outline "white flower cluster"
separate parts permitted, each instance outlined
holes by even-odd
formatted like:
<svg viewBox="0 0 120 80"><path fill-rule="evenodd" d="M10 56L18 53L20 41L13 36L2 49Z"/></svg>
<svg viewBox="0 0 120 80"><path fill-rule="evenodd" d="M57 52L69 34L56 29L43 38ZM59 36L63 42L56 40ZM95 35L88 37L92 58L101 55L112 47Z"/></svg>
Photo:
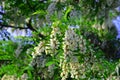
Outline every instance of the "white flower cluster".
<svg viewBox="0 0 120 80"><path fill-rule="evenodd" d="M46 54L50 54L52 56L57 53L57 49L58 49L60 43L59 43L58 39L58 35L62 34L60 33L60 29L57 27L52 26L52 31L50 37L50 44L49 45L51 46L47 46L45 52L46 50Z"/></svg>
<svg viewBox="0 0 120 80"><path fill-rule="evenodd" d="M17 78L15 75L6 75L6 74L0 79L3 80L28 80L28 74L24 73L25 74L21 75L22 76Z"/></svg>
<svg viewBox="0 0 120 80"><path fill-rule="evenodd" d="M69 74L70 72L71 78L79 79L80 78L79 74L80 72L79 68L80 70L80 65L77 57L73 55L77 54L76 53L75 50L76 52L79 48L79 46L78 41L79 43L78 39L79 41L79 36L77 36L77 35L74 31L73 29L69 28L65 33L64 44L63 42L64 46L63 44L64 55L64 59L60 61L60 66L62 69L62 73L61 74L62 80L67 80L65 79L69 77L68 73Z"/></svg>
<svg viewBox="0 0 120 80"><path fill-rule="evenodd" d="M38 44L38 46L34 48L35 50L32 54L34 59L31 64L33 66L37 66L35 67L40 68L39 71L40 73L41 71L41 76L46 79L51 78L53 77L54 73L54 66L55 68L54 64L47 67L45 66L46 62L47 56L44 56L50 54L52 56L54 56L57 52L57 50L59 46L58 36L59 37L61 33L60 34L60 29L58 27L54 26L52 26L52 31L50 37L50 41L46 42L42 41ZM44 52L47 54L42 54Z"/></svg>
<svg viewBox="0 0 120 80"><path fill-rule="evenodd" d="M60 64L61 69L62 67L62 72L61 74L62 80L65 80L69 77L73 78L77 80L81 79L79 78L84 78L86 77L85 74L82 74L86 71L86 67L88 68L86 64L86 62L90 61L89 60L91 61L92 59L87 55L91 55L91 57L93 56L92 53L94 53L94 52L91 47L92 46L87 46L87 42L86 39L84 39L82 35L79 36L75 33L74 28L67 28L69 29L65 32L65 36L64 40L63 45L64 54L62 59L61 57ZM82 58L81 56L81 60L84 60L84 62L80 64L79 61L79 60L78 56L74 56L77 55L82 55L87 56Z"/></svg>
<svg viewBox="0 0 120 80"><path fill-rule="evenodd" d="M79 73L80 69L80 65L79 62L70 62L70 67L71 71L70 69L71 77L72 78L79 79L80 77L80 71Z"/></svg>
<svg viewBox="0 0 120 80"><path fill-rule="evenodd" d="M55 13L56 9L56 2L51 3L48 7L47 12L48 14L46 15L46 19L49 23L50 21L50 17Z"/></svg>
<svg viewBox="0 0 120 80"><path fill-rule="evenodd" d="M38 68L44 68L47 60L46 61L46 56L44 55L39 55L41 56L37 56L31 61L30 66L36 66Z"/></svg>
<svg viewBox="0 0 120 80"><path fill-rule="evenodd" d="M42 55L40 54L45 51L47 53L45 54L50 54L52 56L57 53L57 49L58 49L60 42L59 44L58 38L58 34L60 37L61 32L60 34L60 29L57 27L52 26L52 31L50 37L50 43L46 46L45 42L43 41L40 42L37 47L33 48L36 50L32 53L33 57L34 57L38 55Z"/></svg>
<svg viewBox="0 0 120 80"><path fill-rule="evenodd" d="M69 63L64 60L63 63L61 60L60 65L60 66L62 69L62 73L60 75L62 78L62 80L66 80L66 78L68 78L70 70L68 66L69 66Z"/></svg>
<svg viewBox="0 0 120 80"><path fill-rule="evenodd" d="M13 75L7 75L5 74L2 78L1 80L17 80L17 78Z"/></svg>
<svg viewBox="0 0 120 80"><path fill-rule="evenodd" d="M73 9L72 11L71 9L70 15L70 19L74 20L75 18L78 19L81 17L81 12L78 10Z"/></svg>
<svg viewBox="0 0 120 80"><path fill-rule="evenodd" d="M41 53L45 51L45 42L43 42L41 41L38 45L38 46L34 48L35 50L36 51L32 52L33 59L34 58L38 55L39 55L43 54Z"/></svg>
<svg viewBox="0 0 120 80"><path fill-rule="evenodd" d="M32 60L32 61L30 65L31 66L38 70L36 73L41 74L38 76L40 76L42 80L42 78L46 80L51 80L51 79L54 75L54 71L55 65L54 64L47 66L46 65L48 56L47 58L46 54L41 54L43 55L37 56Z"/></svg>
<svg viewBox="0 0 120 80"><path fill-rule="evenodd" d="M63 45L64 52L65 54L69 54L68 51L68 50L72 50L73 51L78 49L78 41L79 37L77 35L74 31L73 29L68 29L65 33L64 44L63 42L64 46Z"/></svg>
<svg viewBox="0 0 120 80"><path fill-rule="evenodd" d="M91 26L99 31L104 30L108 27L105 27L110 23L105 22L101 25L99 24L95 24ZM109 26L110 26L110 25L109 24Z"/></svg>
<svg viewBox="0 0 120 80"><path fill-rule="evenodd" d="M101 28L100 24L94 24L92 27L98 30L101 30Z"/></svg>

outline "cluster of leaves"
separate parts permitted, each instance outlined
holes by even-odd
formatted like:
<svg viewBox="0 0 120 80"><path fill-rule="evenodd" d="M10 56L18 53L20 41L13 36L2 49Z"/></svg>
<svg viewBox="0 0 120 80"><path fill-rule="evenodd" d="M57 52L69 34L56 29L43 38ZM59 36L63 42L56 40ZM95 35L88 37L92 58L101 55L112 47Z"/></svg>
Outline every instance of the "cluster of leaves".
<svg viewBox="0 0 120 80"><path fill-rule="evenodd" d="M14 52L13 52L16 48L17 44L12 43L12 41L0 41L0 46L1 44L0 49L0 56L1 54L0 60L7 60L15 58L14 57ZM6 51L7 51L7 52L6 53Z"/></svg>
<svg viewBox="0 0 120 80"><path fill-rule="evenodd" d="M28 44L25 45L23 42L25 41L22 41L22 43L18 43L10 41L0 41L1 46L0 47L0 56L1 54L0 59L0 69L1 67L0 72L0 80L4 74L14 75L18 77L20 77L23 73L29 69L31 70L32 69L29 65L28 63L30 63L31 59L32 59L30 55L26 54L28 48L29 46L30 48L30 44L28 47ZM19 53L19 57L17 56ZM29 73L30 75L32 74L30 73ZM23 46L20 46L21 45Z"/></svg>

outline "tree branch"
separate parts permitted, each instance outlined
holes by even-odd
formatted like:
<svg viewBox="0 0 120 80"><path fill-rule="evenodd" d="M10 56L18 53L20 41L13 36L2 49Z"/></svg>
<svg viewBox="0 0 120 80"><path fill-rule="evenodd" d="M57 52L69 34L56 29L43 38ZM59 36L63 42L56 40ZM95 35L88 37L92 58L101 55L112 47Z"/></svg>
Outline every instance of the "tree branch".
<svg viewBox="0 0 120 80"><path fill-rule="evenodd" d="M2 29L4 27L10 28L21 29L31 29L29 30L37 32L37 30L33 28L33 26L31 24L31 18L27 24L26 22L27 26L28 27L17 27L9 25L7 25L0 23L0 29ZM38 36L42 38L46 37L43 35L44 34L39 33Z"/></svg>
<svg viewBox="0 0 120 80"><path fill-rule="evenodd" d="M26 22L27 27L31 30L37 32L37 30L33 28L32 24L31 23L31 18L27 21L29 22Z"/></svg>
<svg viewBox="0 0 120 80"><path fill-rule="evenodd" d="M5 13L0 12L0 14L4 15L3 14Z"/></svg>
<svg viewBox="0 0 120 80"><path fill-rule="evenodd" d="M28 27L24 28L26 27L17 27L9 25L1 24L0 22L0 29L2 29L4 27L12 28L19 29L30 29Z"/></svg>
<svg viewBox="0 0 120 80"><path fill-rule="evenodd" d="M39 32L32 26L31 22L31 18L27 21L29 22L26 22L27 27L31 30L37 32ZM46 37L42 34L40 33L39 33L38 36L42 38Z"/></svg>

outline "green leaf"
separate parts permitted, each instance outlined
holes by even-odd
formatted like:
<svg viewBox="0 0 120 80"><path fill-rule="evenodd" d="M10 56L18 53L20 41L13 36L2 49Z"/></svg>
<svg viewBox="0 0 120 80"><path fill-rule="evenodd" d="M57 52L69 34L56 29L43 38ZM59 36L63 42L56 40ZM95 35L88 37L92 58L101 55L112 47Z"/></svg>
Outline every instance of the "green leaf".
<svg viewBox="0 0 120 80"><path fill-rule="evenodd" d="M70 12L73 8L74 7L70 5L69 7L68 5L68 8L65 13L64 18L67 22L67 17Z"/></svg>
<svg viewBox="0 0 120 80"><path fill-rule="evenodd" d="M45 15L46 13L46 12L42 10L39 10L35 12L31 15L41 14L39 15Z"/></svg>
<svg viewBox="0 0 120 80"><path fill-rule="evenodd" d="M51 66L49 65L55 64L55 61L50 61L46 63L46 66Z"/></svg>

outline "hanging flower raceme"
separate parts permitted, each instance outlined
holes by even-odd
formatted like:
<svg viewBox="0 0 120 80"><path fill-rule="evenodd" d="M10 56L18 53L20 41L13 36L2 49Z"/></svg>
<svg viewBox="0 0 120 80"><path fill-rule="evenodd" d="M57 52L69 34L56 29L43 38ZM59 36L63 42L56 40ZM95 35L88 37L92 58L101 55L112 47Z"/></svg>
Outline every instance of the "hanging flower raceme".
<svg viewBox="0 0 120 80"><path fill-rule="evenodd" d="M54 76L54 72L55 64L54 64L47 66L46 65L49 58L55 56L58 52L58 51L60 44L59 39L61 39L60 35L61 36L60 28L58 26L59 22L54 22L56 23L53 23L51 28L52 28L51 34L50 35L50 39L46 41L41 41L38 45L38 46L34 48L35 50L32 54L34 59L33 60L31 63L32 66L36 68L39 68L39 73L41 73L41 80L42 78L45 79L50 79ZM52 56L47 56L47 55L51 55Z"/></svg>
<svg viewBox="0 0 120 80"><path fill-rule="evenodd" d="M58 39L61 34L60 32L60 28L55 26L54 25L53 23L52 30L50 37L50 43L47 45L50 45L46 47L46 54L50 54L52 56L56 54L57 54L57 49L59 48L59 44L60 44ZM57 24L58 24L58 23L57 22Z"/></svg>
<svg viewBox="0 0 120 80"><path fill-rule="evenodd" d="M36 50L32 53L33 59L30 64L30 65L36 69L38 69L38 72L36 73L40 73L41 79L46 79L44 80L48 79L51 79L52 78L54 74L54 69L53 71L54 67L54 64L47 67L46 65L48 57L48 55L47 57L45 53L46 51L46 43L43 41L41 41L38 45L38 46L34 48Z"/></svg>
<svg viewBox="0 0 120 80"><path fill-rule="evenodd" d="M79 37L77 35L74 31L74 30L70 28L65 32L65 36L63 44L64 55L63 60L60 61L60 66L62 69L62 73L61 74L62 80L67 80L65 79L71 76L71 78L79 79L80 77L78 74L80 73L80 69L79 71L80 67L80 66L77 56L73 56L75 55L77 50L78 50L79 45L78 44Z"/></svg>
<svg viewBox="0 0 120 80"><path fill-rule="evenodd" d="M78 80L83 78L84 80L86 77L87 76L83 73L86 71L86 68L90 68L91 65L88 63L90 65L86 65L86 64L88 61L92 61L94 59L92 59L94 51L92 50L91 46L86 46L88 45L86 39L84 39L82 35L78 36L75 32L74 28L68 28L70 29L66 30L63 44L63 49L64 53L63 56L60 61L60 67L62 68L62 72L61 74L62 80L66 80L68 78L73 78ZM79 60L83 60L82 64L81 62L80 64ZM87 56L85 57L78 57L81 56L82 55L83 56ZM79 56L77 56L78 54Z"/></svg>

